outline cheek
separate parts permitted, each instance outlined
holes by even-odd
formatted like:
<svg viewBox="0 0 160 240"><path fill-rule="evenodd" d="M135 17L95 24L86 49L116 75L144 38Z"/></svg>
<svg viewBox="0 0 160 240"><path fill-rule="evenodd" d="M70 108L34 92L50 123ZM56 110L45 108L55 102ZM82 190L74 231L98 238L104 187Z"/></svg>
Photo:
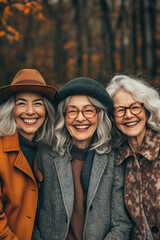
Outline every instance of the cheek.
<svg viewBox="0 0 160 240"><path fill-rule="evenodd" d="M68 131L71 125L73 120L70 119L65 117L65 124Z"/></svg>
<svg viewBox="0 0 160 240"><path fill-rule="evenodd" d="M115 121L116 126L117 125L121 124L121 122L120 118L115 117L114 119Z"/></svg>
<svg viewBox="0 0 160 240"><path fill-rule="evenodd" d="M14 117L15 119L19 117L21 114L21 113L20 109L16 107L14 113Z"/></svg>
<svg viewBox="0 0 160 240"><path fill-rule="evenodd" d="M45 117L46 115L46 111L44 106L43 108L39 109L40 110L36 112L39 113L40 116Z"/></svg>
<svg viewBox="0 0 160 240"><path fill-rule="evenodd" d="M96 118L91 121L92 126L94 131L97 129L98 125L98 115Z"/></svg>

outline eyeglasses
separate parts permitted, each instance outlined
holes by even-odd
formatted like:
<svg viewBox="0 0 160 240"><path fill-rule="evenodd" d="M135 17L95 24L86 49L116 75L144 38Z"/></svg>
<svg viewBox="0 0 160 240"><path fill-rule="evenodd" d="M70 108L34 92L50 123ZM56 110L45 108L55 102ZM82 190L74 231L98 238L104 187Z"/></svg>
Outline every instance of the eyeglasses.
<svg viewBox="0 0 160 240"><path fill-rule="evenodd" d="M99 109L91 105L88 105L86 106L81 110L74 106L70 106L66 108L64 112L67 117L71 119L73 119L77 118L77 117L80 111L81 113L82 111L83 116L87 119L91 119L91 118L95 117L95 116L99 110Z"/></svg>
<svg viewBox="0 0 160 240"><path fill-rule="evenodd" d="M126 111L128 108L133 115L137 115L141 113L144 107L144 104L142 103L137 102L132 104L128 107L119 106L115 107L114 106L113 113L116 117L123 117L126 113Z"/></svg>

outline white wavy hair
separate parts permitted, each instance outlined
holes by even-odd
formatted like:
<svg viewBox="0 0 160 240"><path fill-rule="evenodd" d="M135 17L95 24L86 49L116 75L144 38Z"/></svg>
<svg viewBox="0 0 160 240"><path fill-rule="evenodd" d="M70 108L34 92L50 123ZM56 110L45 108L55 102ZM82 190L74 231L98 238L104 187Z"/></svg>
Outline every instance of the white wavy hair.
<svg viewBox="0 0 160 240"><path fill-rule="evenodd" d="M11 96L9 99L1 104L0 105L0 136L2 136L13 135L17 130L18 132L19 127L15 121L14 117L15 101L15 96ZM44 122L40 128L38 130L35 135L35 141L40 144L47 144L51 145L52 143L54 131L55 113L53 106L47 98L43 97L44 104L46 111L46 117Z"/></svg>
<svg viewBox="0 0 160 240"><path fill-rule="evenodd" d="M126 75L117 75L112 78L110 82L106 88L107 91L113 100L114 96L119 89L122 88L132 94L136 101L143 103L145 108L148 115L147 126L148 127L158 132L160 131L160 97L158 91L152 87L146 82L145 81L132 78ZM115 128L115 133L118 133L118 129ZM122 142L123 137L121 136L122 137L120 142ZM121 133L117 134L120 135L120 134ZM114 131L113 134L114 136Z"/></svg>
<svg viewBox="0 0 160 240"><path fill-rule="evenodd" d="M108 116L108 111L106 107L102 105L99 101L94 98L88 96L88 98L93 105L101 110L98 113L99 118L98 119L98 126L94 134L90 148L91 149L95 149L96 152L100 154L106 153L110 152L111 148L110 142L111 136L110 132L111 132L112 125L110 120ZM65 123L65 120L64 111L66 108L71 97L67 97L67 98L60 102L57 109L57 112L55 124L55 130L54 135L55 133L55 139L54 143L53 148L56 151L62 156L66 153L70 156L70 151L73 145L72 139L71 136L67 130Z"/></svg>

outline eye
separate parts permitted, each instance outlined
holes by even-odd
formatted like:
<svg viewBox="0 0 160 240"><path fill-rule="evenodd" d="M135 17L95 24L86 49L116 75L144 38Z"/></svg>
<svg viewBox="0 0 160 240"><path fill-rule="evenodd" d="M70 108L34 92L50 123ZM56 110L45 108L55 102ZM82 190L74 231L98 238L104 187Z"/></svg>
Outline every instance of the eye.
<svg viewBox="0 0 160 240"><path fill-rule="evenodd" d="M88 113L92 113L96 111L96 108L93 106L86 106L83 111L87 113L88 111Z"/></svg>
<svg viewBox="0 0 160 240"><path fill-rule="evenodd" d="M67 110L67 113L74 113L78 111L75 110Z"/></svg>
<svg viewBox="0 0 160 240"><path fill-rule="evenodd" d="M68 107L66 110L66 113L69 114L73 114L77 113L77 109L75 108Z"/></svg>
<svg viewBox="0 0 160 240"><path fill-rule="evenodd" d="M141 106L137 104L136 105L132 105L131 108L132 109L141 109Z"/></svg>
<svg viewBox="0 0 160 240"><path fill-rule="evenodd" d="M119 113L124 111L124 108L116 108L118 109L114 109L115 114L116 113Z"/></svg>
<svg viewBox="0 0 160 240"><path fill-rule="evenodd" d="M92 109L88 109L90 108L84 110L85 113L91 113L95 111Z"/></svg>
<svg viewBox="0 0 160 240"><path fill-rule="evenodd" d="M43 102L35 102L34 105L40 106L44 105Z"/></svg>
<svg viewBox="0 0 160 240"><path fill-rule="evenodd" d="M16 104L16 106L25 105L26 105L26 102L21 101L17 101Z"/></svg>

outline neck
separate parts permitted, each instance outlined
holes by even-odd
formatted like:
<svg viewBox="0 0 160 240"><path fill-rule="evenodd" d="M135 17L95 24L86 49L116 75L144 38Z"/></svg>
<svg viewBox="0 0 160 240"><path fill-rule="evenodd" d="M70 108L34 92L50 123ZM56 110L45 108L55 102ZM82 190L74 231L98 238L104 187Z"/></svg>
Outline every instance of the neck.
<svg viewBox="0 0 160 240"><path fill-rule="evenodd" d="M81 149L85 149L89 147L90 143L91 140L90 140L85 141L87 140L83 141L74 140L73 138L73 143L77 148Z"/></svg>
<svg viewBox="0 0 160 240"><path fill-rule="evenodd" d="M140 137L139 136L133 137L128 138L128 142L130 147L131 147L132 151L135 152L140 149L140 147L142 143L144 136L144 135Z"/></svg>

